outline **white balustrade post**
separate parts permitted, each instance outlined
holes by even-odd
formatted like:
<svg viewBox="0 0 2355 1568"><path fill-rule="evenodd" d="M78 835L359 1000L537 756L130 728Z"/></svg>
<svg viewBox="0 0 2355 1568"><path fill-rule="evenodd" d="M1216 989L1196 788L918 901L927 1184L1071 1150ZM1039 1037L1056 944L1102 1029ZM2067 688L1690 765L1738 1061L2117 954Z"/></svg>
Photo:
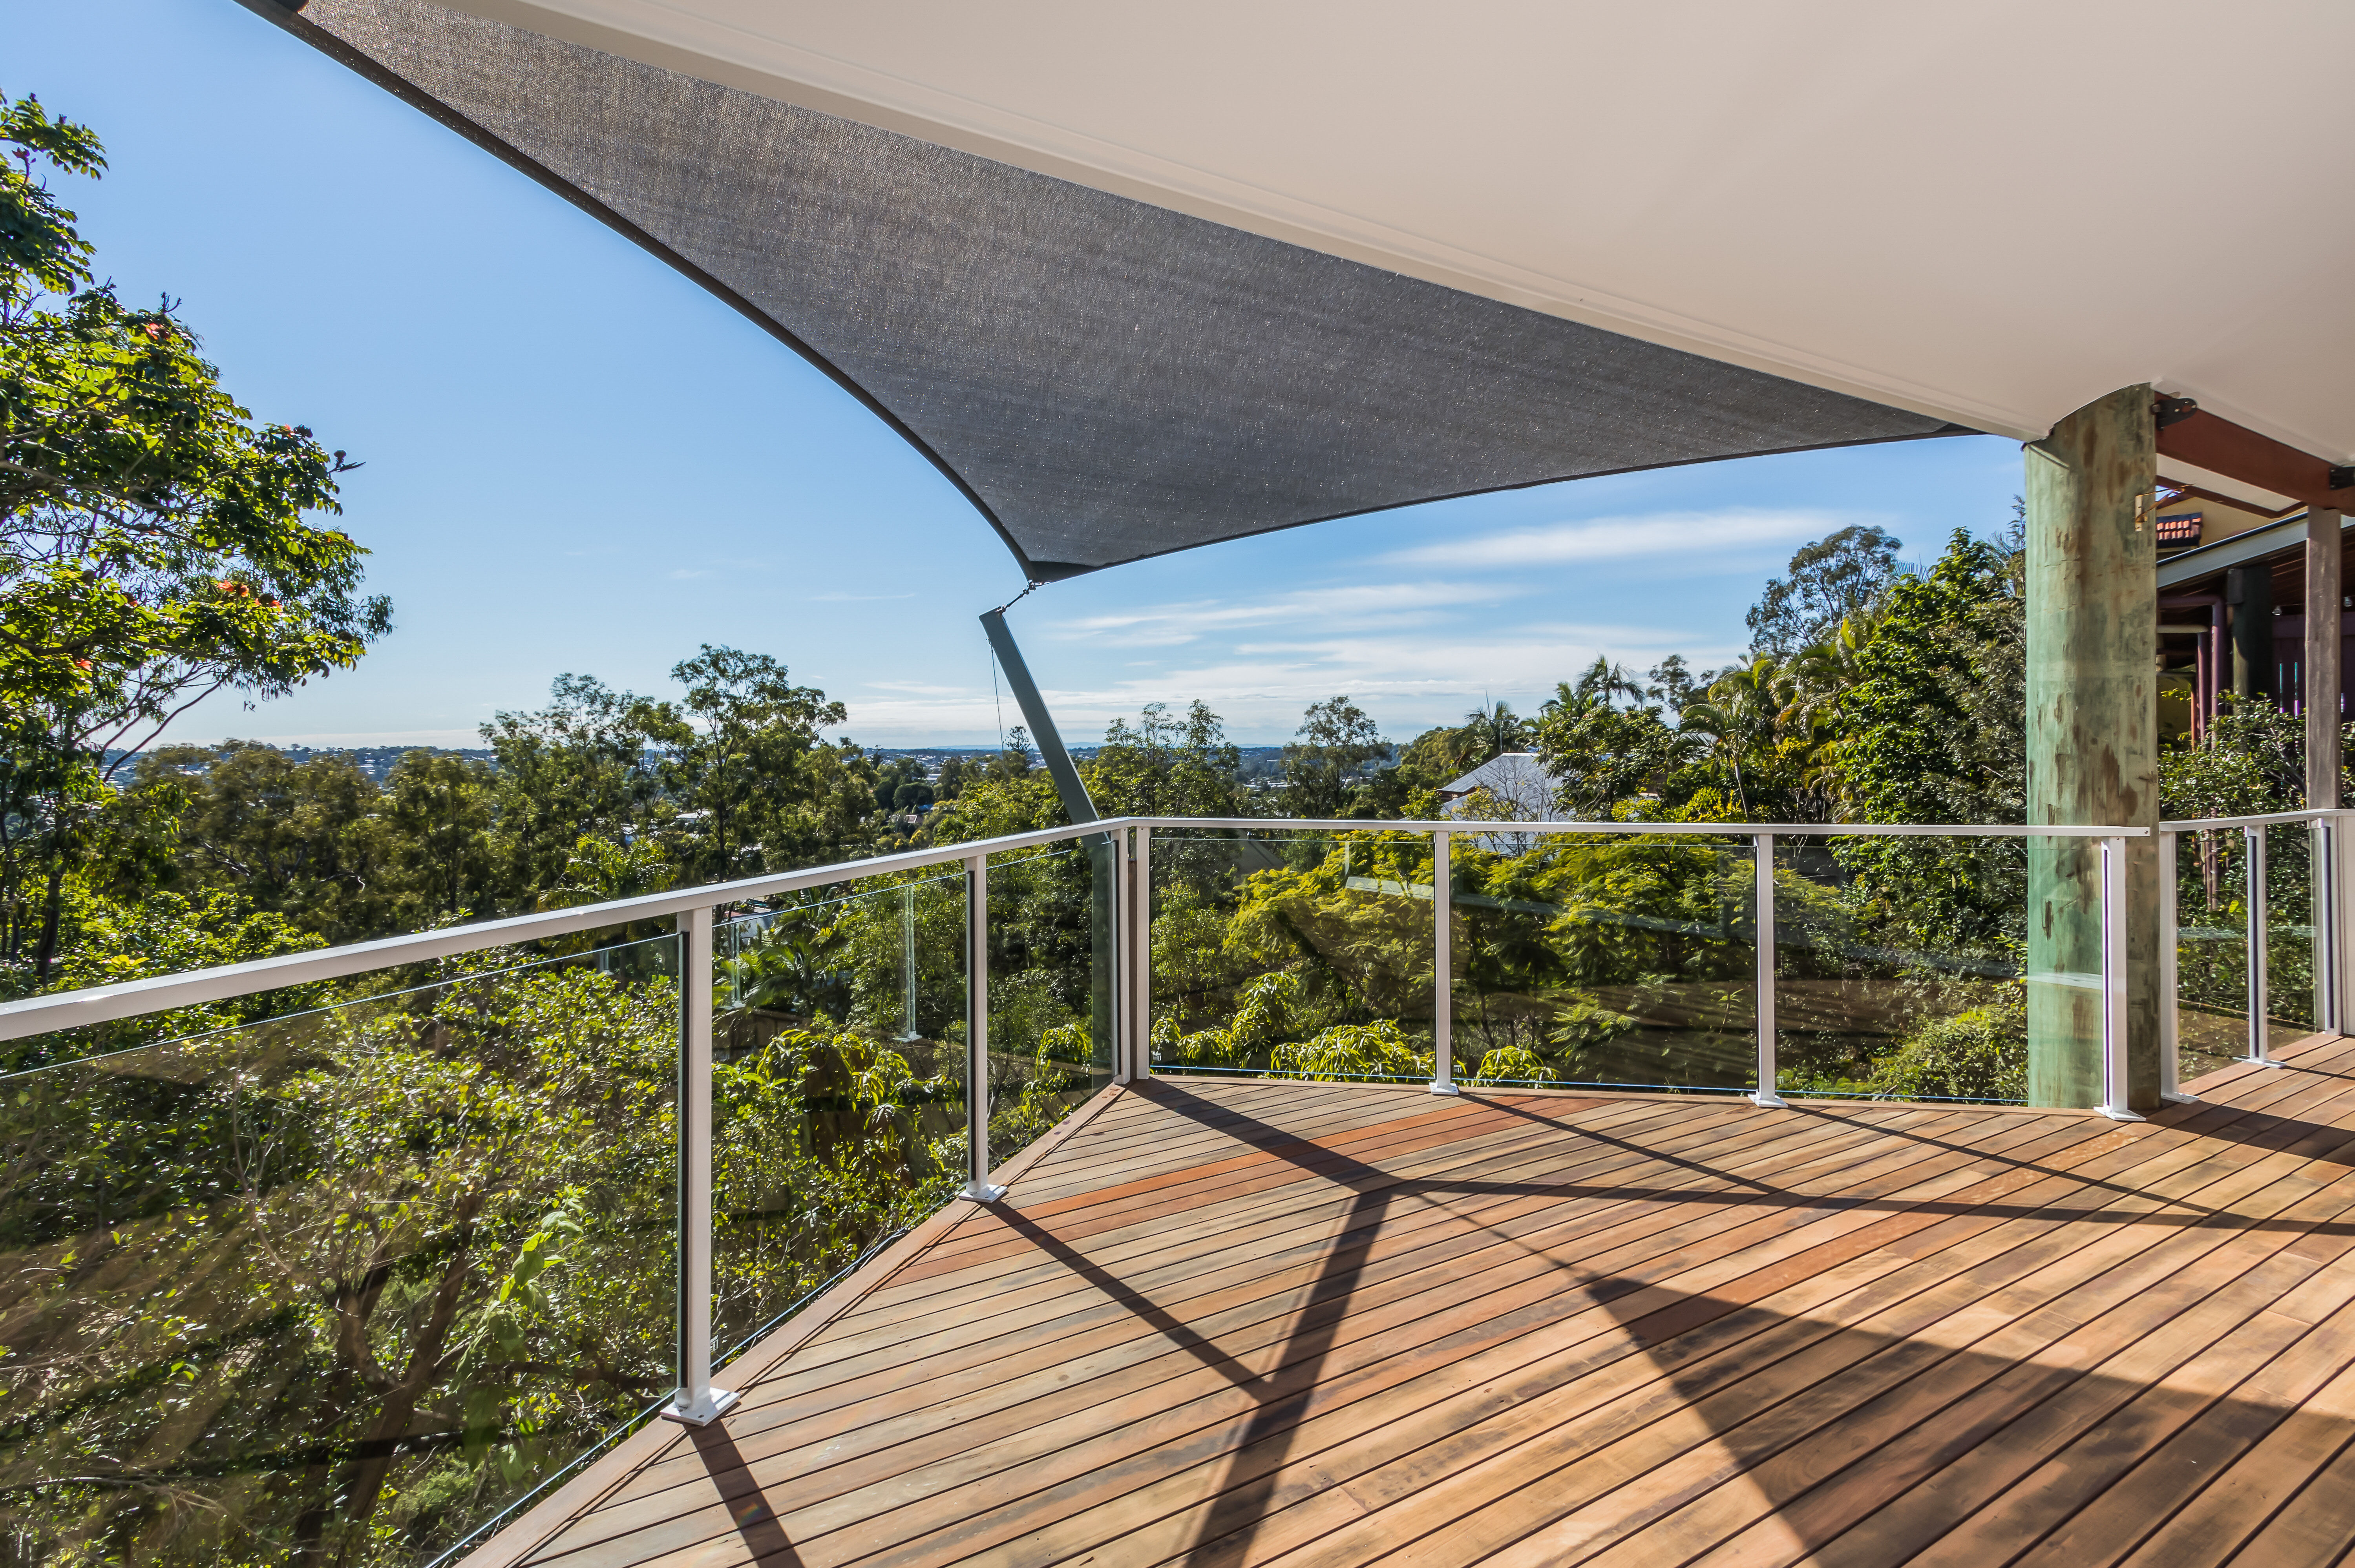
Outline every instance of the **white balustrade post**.
<svg viewBox="0 0 2355 1568"><path fill-rule="evenodd" d="M987 944L988 924L987 858L986 853L966 858L968 946L966 1104L968 1121L968 1179L958 1197L988 1203L1004 1196L1006 1189L989 1182L988 1120L989 1115Z"/></svg>
<svg viewBox="0 0 2355 1568"><path fill-rule="evenodd" d="M2344 1032L2339 1005L2338 861L2333 848L2339 827L2336 818L2318 817L2309 825L2309 869L2310 949L2312 955L2315 1022L2318 1032L2335 1035Z"/></svg>
<svg viewBox="0 0 2355 1568"><path fill-rule="evenodd" d="M1131 829L1121 828L1109 835L1113 887L1111 929L1112 943L1114 1057L1112 1081L1117 1084L1130 1082L1135 1045L1133 1029L1133 966L1134 932Z"/></svg>
<svg viewBox="0 0 2355 1568"><path fill-rule="evenodd" d="M2161 1100L2176 1104L2199 1104L2198 1097L2181 1090L2179 1077L2180 1029L2179 954L2179 835L2170 832L2158 835L2158 851L2159 923L2158 958L2159 968L2159 1029Z"/></svg>
<svg viewBox="0 0 2355 1568"><path fill-rule="evenodd" d="M711 1424L739 1402L739 1394L711 1385L712 1218L713 1179L712 1033L714 946L714 910L704 907L688 910L680 916L681 1079L679 1089L680 1166L678 1240L680 1385L664 1416L698 1426Z"/></svg>
<svg viewBox="0 0 2355 1568"><path fill-rule="evenodd" d="M2105 1093L2103 1110L2112 1120L2138 1121L2146 1119L2131 1109L2127 1058L2128 995L2126 982L2126 843L2123 837L2105 837L2101 842L2101 924L2102 1036Z"/></svg>
<svg viewBox="0 0 2355 1568"><path fill-rule="evenodd" d="M1150 868L1151 827L1139 826L1135 834L1135 860L1132 880L1135 916L1130 962L1133 990L1132 994L1134 1053L1130 1069L1135 1076L1149 1080L1152 1076L1152 890Z"/></svg>
<svg viewBox="0 0 2355 1568"><path fill-rule="evenodd" d="M1429 1092L1436 1095L1455 1095L1460 1093L1455 1080L1452 1038L1452 868L1449 833L1440 829L1433 833L1433 898L1434 926L1434 1075Z"/></svg>
<svg viewBox="0 0 2355 1568"><path fill-rule="evenodd" d="M1757 1051L1757 1086L1751 1097L1755 1104L1767 1108L1785 1108L1786 1103L1779 1096L1778 1031L1775 1005L1776 970L1776 934L1774 881L1774 836L1770 833L1753 834L1756 915L1754 923Z"/></svg>
<svg viewBox="0 0 2355 1568"><path fill-rule="evenodd" d="M2276 1066L2269 1056L2266 1011L2269 989L2267 931L2267 878L2265 828L2262 824L2243 827L2246 854L2246 891L2244 902L2249 1061L2259 1065Z"/></svg>
<svg viewBox="0 0 2355 1568"><path fill-rule="evenodd" d="M2355 1032L2355 959L2347 951L2347 943L2355 937L2355 831L2350 831L2350 819L2355 814L2344 810L2333 813L2328 840L2332 867L2332 973L2336 985L2336 1028L2342 1033Z"/></svg>

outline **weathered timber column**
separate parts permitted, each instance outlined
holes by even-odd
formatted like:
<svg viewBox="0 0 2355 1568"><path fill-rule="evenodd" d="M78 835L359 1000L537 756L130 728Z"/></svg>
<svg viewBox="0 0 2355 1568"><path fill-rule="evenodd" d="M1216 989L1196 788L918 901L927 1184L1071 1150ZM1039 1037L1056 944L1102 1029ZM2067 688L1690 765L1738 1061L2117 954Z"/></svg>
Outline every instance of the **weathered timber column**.
<svg viewBox="0 0 2355 1568"><path fill-rule="evenodd" d="M2312 809L2339 806L2342 580L2341 514L2337 509L2315 507L2308 511L2304 566L2306 625L2303 649L2305 723L2307 745L2307 805Z"/></svg>
<svg viewBox="0 0 2355 1568"><path fill-rule="evenodd" d="M2306 759L2306 804L2312 808L2334 808L2340 805L2343 552L2340 512L2318 507L2308 509L2304 565L2305 634L2302 652ZM2316 940L2314 1016L2318 1025L2348 1032L2348 1014L2340 1003L2345 995L2350 902L2344 884L2345 848L2318 823L2311 834L2311 897L2317 901L2313 925ZM2339 864L2330 867L2325 858L2336 854Z"/></svg>
<svg viewBox="0 0 2355 1568"><path fill-rule="evenodd" d="M2156 826L2158 815L2156 676L2156 432L2150 387L2125 388L2074 412L2024 450L2027 520L2027 805L2030 825ZM2032 1104L2091 1108L2103 1101L2100 848L2092 839L2030 839L2027 934L2029 1096ZM2158 1106L2158 879L2153 839L2127 841L2128 1101L2139 1111Z"/></svg>

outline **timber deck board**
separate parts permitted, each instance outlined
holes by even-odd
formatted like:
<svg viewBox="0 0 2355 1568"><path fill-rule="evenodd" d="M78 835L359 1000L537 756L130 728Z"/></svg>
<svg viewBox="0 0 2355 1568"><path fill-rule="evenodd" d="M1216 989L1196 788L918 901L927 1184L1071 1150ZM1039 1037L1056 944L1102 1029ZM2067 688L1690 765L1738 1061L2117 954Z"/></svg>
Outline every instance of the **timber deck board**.
<svg viewBox="0 0 2355 1568"><path fill-rule="evenodd" d="M2283 1052L2285 1068L2228 1067L2189 1086L2200 1099L2134 1125L2074 1112L1817 1101L1774 1112L1720 1097L1475 1091L1451 1101L1409 1088L1174 1078L1107 1093L1018 1164L1007 1200L937 1215L741 1363L743 1403L717 1427L641 1432L483 1548L484 1561L582 1568L975 1564L1335 1568L1541 1565L2022 1564L2323 1568L2355 1551L2355 1039L2314 1039Z"/></svg>

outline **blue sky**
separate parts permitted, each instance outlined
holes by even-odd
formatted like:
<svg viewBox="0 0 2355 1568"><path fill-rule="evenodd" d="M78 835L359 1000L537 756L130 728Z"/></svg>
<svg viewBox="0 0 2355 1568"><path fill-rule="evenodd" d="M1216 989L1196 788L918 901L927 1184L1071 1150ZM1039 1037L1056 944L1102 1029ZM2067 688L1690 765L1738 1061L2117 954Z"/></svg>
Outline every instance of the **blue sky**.
<svg viewBox="0 0 2355 1568"><path fill-rule="evenodd" d="M346 527L373 549L369 586L393 597L398 628L355 669L252 710L218 697L183 719L172 738L466 745L493 711L540 706L553 675L574 670L650 692L703 642L769 652L850 707L846 734L876 745L988 743L1018 716L992 696L991 665L975 614L1020 590L1019 573L989 528L930 466L813 368L593 220L227 0L123 0L55 7L11 0L0 87L95 126L112 165L104 182L56 181L127 297L175 296L235 393L265 421L303 422L367 464L346 483ZM1797 544L1853 521L1886 526L1926 561L1953 529L2000 527L2019 484L2014 443L1974 437L1750 460L1434 504L1188 552L1049 586L1010 616L1069 740L1084 742L1146 701L1209 700L1244 743L1286 739L1307 703L1345 691L1401 738L1494 697L1526 710L1600 652L1641 668L1672 651L1711 665L1739 653L1745 609Z"/></svg>

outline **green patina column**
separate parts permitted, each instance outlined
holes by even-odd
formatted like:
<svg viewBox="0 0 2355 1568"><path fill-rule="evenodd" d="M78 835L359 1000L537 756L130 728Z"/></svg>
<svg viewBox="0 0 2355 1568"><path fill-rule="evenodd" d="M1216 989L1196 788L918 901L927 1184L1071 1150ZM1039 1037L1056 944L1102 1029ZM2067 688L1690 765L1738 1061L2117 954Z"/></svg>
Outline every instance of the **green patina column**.
<svg viewBox="0 0 2355 1568"><path fill-rule="evenodd" d="M2151 388L2138 385L2105 396L2063 419L2046 439L2024 447L2027 542L2027 806L2030 824L2155 827L2158 817L2156 687L2156 432ZM2029 1094L2032 1104L2084 1108L2103 1103L2099 843L2092 839L2030 840L2027 927ZM2159 1104L2157 846L2148 838L2128 841L2129 1103L2146 1112Z"/></svg>

